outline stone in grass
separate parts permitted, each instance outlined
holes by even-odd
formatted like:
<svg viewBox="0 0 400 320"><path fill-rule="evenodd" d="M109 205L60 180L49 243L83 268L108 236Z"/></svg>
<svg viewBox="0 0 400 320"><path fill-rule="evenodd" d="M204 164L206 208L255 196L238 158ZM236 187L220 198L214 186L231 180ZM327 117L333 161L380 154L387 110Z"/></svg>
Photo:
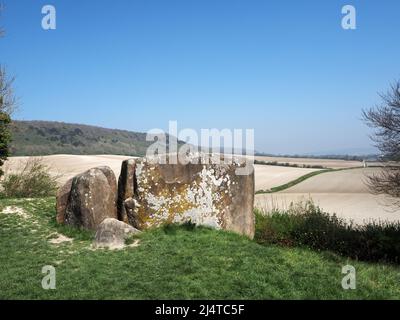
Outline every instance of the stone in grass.
<svg viewBox="0 0 400 320"><path fill-rule="evenodd" d="M56 196L56 213L57 211L56 219L57 223L62 224L65 222L66 208L67 208L69 196L71 191L72 181L73 179L71 178L62 186L58 189Z"/></svg>
<svg viewBox="0 0 400 320"><path fill-rule="evenodd" d="M117 218L117 209L116 205L117 195L117 185L114 173L109 167L96 167L74 177L72 180L70 192L66 197L67 201L65 212L64 224L80 227L87 229L95 230L102 221L107 218ZM57 214L61 214L61 206L57 208ZM62 221L62 219L57 220Z"/></svg>
<svg viewBox="0 0 400 320"><path fill-rule="evenodd" d="M186 162L174 164L161 164L151 158L140 158L123 164L119 181L119 204L120 220L126 217L129 224L140 230L159 226L165 223L184 223L190 221L196 224L232 231L253 238L255 233L254 200L255 187L254 182L254 169L252 164L248 165L246 161L242 158L225 159L218 155L201 154L188 157ZM247 174L238 174L238 169L247 169L251 170L244 170Z"/></svg>
<svg viewBox="0 0 400 320"><path fill-rule="evenodd" d="M125 241L130 236L134 234L140 233L140 231L129 225L123 222L113 218L107 218L98 226L93 244L93 246L96 248L122 249L125 245Z"/></svg>
<svg viewBox="0 0 400 320"><path fill-rule="evenodd" d="M122 162L120 176L118 180L118 198L117 203L118 219L127 223L129 223L128 216L128 212L132 212L132 208L130 207L130 203L126 203L126 199L132 199L134 196L135 188L134 184L135 184L135 159L128 159Z"/></svg>

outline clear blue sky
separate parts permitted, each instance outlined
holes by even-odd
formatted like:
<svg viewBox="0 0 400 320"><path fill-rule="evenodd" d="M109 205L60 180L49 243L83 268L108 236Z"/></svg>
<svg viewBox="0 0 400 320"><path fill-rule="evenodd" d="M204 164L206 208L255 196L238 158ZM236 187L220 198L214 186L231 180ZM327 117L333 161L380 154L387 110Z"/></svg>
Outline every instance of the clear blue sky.
<svg viewBox="0 0 400 320"><path fill-rule="evenodd" d="M218 0L113 0L86 1L68 0L1 0L6 6L0 21L8 34L0 42L0 62L6 66L9 72L16 75L16 91L21 100L21 108L14 118L29 120L53 120L140 131L156 128L167 128L169 120L177 120L179 128L255 128L256 150L274 153L302 153L331 151L370 147L369 130L360 120L361 109L379 103L377 92L385 91L389 84L400 77L400 1L352 1L320 0L316 1ZM41 7L46 4L53 4L57 10L57 30L44 31L41 27ZM343 30L341 26L341 7L346 4L353 4L357 10L357 30Z"/></svg>

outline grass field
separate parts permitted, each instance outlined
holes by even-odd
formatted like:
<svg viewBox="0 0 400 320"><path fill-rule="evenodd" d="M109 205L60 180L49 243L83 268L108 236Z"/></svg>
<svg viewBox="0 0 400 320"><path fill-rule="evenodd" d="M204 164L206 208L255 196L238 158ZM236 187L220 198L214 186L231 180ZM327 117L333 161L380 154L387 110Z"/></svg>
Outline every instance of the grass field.
<svg viewBox="0 0 400 320"><path fill-rule="evenodd" d="M140 234L139 246L117 251L91 250L92 233L55 225L54 198L41 199L1 200L0 227L0 299L179 299L282 299L400 299L400 267L381 264L355 262L328 252L316 252L306 249L262 245L236 234L204 228L170 227L151 230ZM347 264L353 265L357 272L357 290L343 290L341 286L341 268ZM41 271L44 265L53 265L56 269L56 290L42 290L41 282L44 275ZM51 239L58 238L60 233L74 240L57 244L50 243Z"/></svg>

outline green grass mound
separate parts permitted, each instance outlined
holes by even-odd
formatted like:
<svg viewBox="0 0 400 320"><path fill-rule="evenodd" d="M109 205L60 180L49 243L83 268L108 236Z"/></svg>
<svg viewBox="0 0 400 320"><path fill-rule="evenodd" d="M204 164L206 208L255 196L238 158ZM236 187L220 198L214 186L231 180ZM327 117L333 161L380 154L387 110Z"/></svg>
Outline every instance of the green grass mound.
<svg viewBox="0 0 400 320"><path fill-rule="evenodd" d="M308 249L282 247L275 245L262 245L236 234L197 227L189 224L180 227L172 225L144 232L139 237L139 245L116 251L91 249L93 233L55 225L54 198L39 199L0 200L0 299L231 299L351 299L400 298L400 267L382 264L357 262L326 252L314 252ZM352 264L357 270L357 290L344 290L341 286L343 265ZM53 265L56 270L56 290L42 290L41 282L44 275L41 271L44 265ZM54 244L61 234L73 240Z"/></svg>

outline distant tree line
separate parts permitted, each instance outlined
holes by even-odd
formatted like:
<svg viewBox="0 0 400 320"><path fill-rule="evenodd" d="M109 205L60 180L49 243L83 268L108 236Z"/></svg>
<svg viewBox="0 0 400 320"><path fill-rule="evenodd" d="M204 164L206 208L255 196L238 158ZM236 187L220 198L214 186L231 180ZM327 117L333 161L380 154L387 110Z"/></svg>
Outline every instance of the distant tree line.
<svg viewBox="0 0 400 320"><path fill-rule="evenodd" d="M357 161L362 161L364 160L375 161L380 159L380 156L377 154L355 155L346 155L348 154L336 155L302 155L296 154L292 155L286 154L272 154L268 153L256 152L255 155L258 156L274 157L291 158L296 158L317 159L327 159L336 160Z"/></svg>

